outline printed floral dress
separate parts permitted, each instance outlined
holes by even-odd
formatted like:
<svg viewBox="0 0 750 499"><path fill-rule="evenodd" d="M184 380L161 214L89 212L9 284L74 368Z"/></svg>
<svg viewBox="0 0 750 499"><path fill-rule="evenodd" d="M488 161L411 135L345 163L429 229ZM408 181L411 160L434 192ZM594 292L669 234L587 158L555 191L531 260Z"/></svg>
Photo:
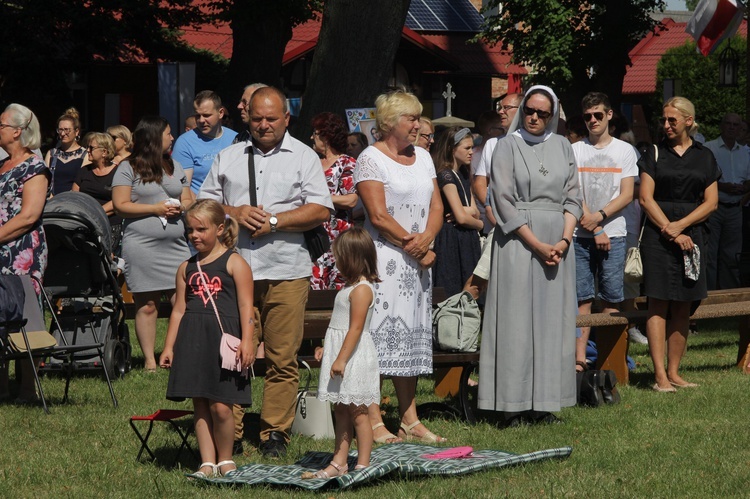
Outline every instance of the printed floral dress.
<svg viewBox="0 0 750 499"><path fill-rule="evenodd" d="M341 155L337 160L325 173L328 187L331 195L348 195L356 192L353 179L353 173L356 163L355 159L347 155ZM311 289L317 290L330 289L341 290L345 284L337 269L331 248L325 253L313 264L311 282ZM337 236L353 226L352 210L335 210L328 221L323 224L332 243Z"/></svg>
<svg viewBox="0 0 750 499"><path fill-rule="evenodd" d="M14 240L0 245L0 273L7 275L22 275L29 274L41 280L47 265L47 247L41 216L27 232ZM25 161L0 176L0 227L20 213L25 182L36 175L43 174L49 176L50 172L43 160L37 156L32 156ZM52 188L48 187L47 197ZM1 161L0 168L5 163ZM36 281L33 286L37 287Z"/></svg>

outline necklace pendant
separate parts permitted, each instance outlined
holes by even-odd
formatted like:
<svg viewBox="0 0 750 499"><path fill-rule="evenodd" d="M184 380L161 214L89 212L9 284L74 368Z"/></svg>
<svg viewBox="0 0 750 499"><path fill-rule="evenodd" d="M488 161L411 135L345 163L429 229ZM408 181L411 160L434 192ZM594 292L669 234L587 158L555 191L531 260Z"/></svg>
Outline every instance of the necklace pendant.
<svg viewBox="0 0 750 499"><path fill-rule="evenodd" d="M549 171L545 169L543 165L540 165L540 167L539 172L544 176L548 176L546 175L550 172Z"/></svg>

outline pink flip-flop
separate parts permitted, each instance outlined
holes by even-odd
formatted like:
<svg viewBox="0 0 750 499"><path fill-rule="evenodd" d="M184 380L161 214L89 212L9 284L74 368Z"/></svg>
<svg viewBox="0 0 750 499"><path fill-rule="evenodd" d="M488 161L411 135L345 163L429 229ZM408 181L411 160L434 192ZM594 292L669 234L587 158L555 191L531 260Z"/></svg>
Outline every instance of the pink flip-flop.
<svg viewBox="0 0 750 499"><path fill-rule="evenodd" d="M430 454L425 454L420 457L433 460L446 459L454 459L476 457L473 454L473 448L469 446L463 446L461 447L457 447L446 449L436 453Z"/></svg>

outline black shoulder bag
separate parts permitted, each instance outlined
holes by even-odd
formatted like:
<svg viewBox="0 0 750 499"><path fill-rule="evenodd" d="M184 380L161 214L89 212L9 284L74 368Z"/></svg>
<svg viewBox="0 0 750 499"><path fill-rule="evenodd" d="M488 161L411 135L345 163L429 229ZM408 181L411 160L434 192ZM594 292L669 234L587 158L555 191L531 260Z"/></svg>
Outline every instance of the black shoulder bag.
<svg viewBox="0 0 750 499"><path fill-rule="evenodd" d="M316 261L321 256L330 249L330 241L327 232L322 224L303 232L306 245L312 261ZM251 206L257 206L256 184L254 166L254 152L253 145L248 145L248 161L249 183Z"/></svg>

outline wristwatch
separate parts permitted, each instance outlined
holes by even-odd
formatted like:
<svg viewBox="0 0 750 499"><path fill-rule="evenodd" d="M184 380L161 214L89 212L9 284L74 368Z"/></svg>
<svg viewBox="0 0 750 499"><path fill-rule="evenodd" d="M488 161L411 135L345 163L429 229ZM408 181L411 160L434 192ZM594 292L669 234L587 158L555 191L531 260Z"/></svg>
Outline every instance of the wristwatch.
<svg viewBox="0 0 750 499"><path fill-rule="evenodd" d="M608 217L608 216L604 210L602 209L598 211L600 213L602 217L602 221L605 221Z"/></svg>
<svg viewBox="0 0 750 499"><path fill-rule="evenodd" d="M270 229L270 233L275 233L277 229L278 220L276 216L272 214L269 219Z"/></svg>

